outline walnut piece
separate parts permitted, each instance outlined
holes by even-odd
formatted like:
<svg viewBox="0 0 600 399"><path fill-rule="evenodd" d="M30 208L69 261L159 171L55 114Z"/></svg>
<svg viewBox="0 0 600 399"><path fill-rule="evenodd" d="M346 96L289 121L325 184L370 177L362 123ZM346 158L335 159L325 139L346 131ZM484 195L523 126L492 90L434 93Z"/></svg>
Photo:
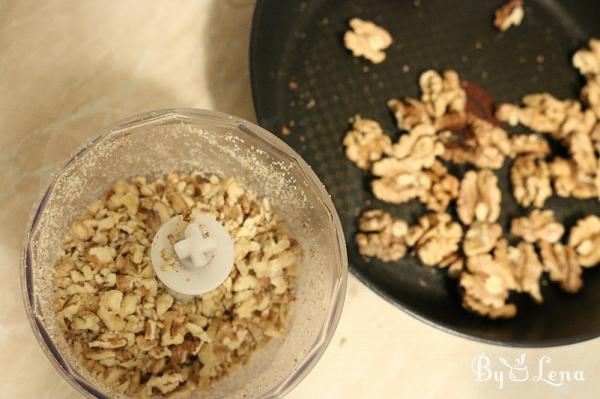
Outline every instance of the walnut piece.
<svg viewBox="0 0 600 399"><path fill-rule="evenodd" d="M457 212L460 219L463 223L469 225L475 220L488 222L492 223L496 222L500 214L501 193L497 184L497 178L495 174L489 170L483 170L479 171L470 171L466 172L460 184L460 190L457 202Z"/></svg>
<svg viewBox="0 0 600 399"><path fill-rule="evenodd" d="M406 242L409 246L413 247L420 260L427 266L448 266L447 262L442 262L448 257L454 254L459 248L459 244L463 234L461 226L457 223L453 221L451 216L446 213L439 213L435 214L428 214L421 217L417 225L411 226L406 236Z"/></svg>
<svg viewBox="0 0 600 399"><path fill-rule="evenodd" d="M356 240L360 254L371 257L376 257L385 262L394 261L403 257L406 252L405 238L408 231L408 225L404 221L394 218L388 213L381 210L370 210L363 213L359 220L359 228L360 232L356 235Z"/></svg>
<svg viewBox="0 0 600 399"><path fill-rule="evenodd" d="M555 243L559 241L564 233L564 226L556 221L552 210L543 210L535 209L527 216L513 219L511 225L511 234L523 238L526 242L533 243L544 241L550 243Z"/></svg>
<svg viewBox="0 0 600 399"><path fill-rule="evenodd" d="M437 156L441 155L444 151L444 147L436 138L434 129L430 126L426 125L419 125L400 137L398 142L393 145L388 157L374 163L372 168L372 172L374 176L392 177L404 173L418 171L432 166Z"/></svg>
<svg viewBox="0 0 600 399"><path fill-rule="evenodd" d="M523 0L509 0L496 10L495 13L494 26L499 30L503 32L507 30L512 26L516 26L520 25L524 17Z"/></svg>
<svg viewBox="0 0 600 399"><path fill-rule="evenodd" d="M589 49L582 49L576 52L573 57L572 63L586 79L587 83L583 88L581 93L582 99L586 102L596 115L600 119L600 40L592 38L588 41Z"/></svg>
<svg viewBox="0 0 600 399"><path fill-rule="evenodd" d="M394 114L398 128L402 130L410 130L420 124L433 125L432 119L427 110L426 106L421 102L412 98L407 98L404 102L396 99L389 100L387 104L389 108Z"/></svg>
<svg viewBox="0 0 600 399"><path fill-rule="evenodd" d="M527 292L537 303L541 303L543 300L540 290L540 277L543 271L543 267L532 244L521 242L515 247L508 247L508 251L507 258L513 268L513 272L518 285L516 290L520 292ZM495 257L500 258L497 252L495 252ZM503 247L497 248L497 251L501 251Z"/></svg>
<svg viewBox="0 0 600 399"><path fill-rule="evenodd" d="M513 158L519 155L533 155L542 158L550 153L550 147L547 141L539 135L535 134L518 134L510 137L510 154Z"/></svg>
<svg viewBox="0 0 600 399"><path fill-rule="evenodd" d="M459 76L455 71L451 70L444 71L443 76L433 70L427 70L420 75L419 83L422 93L421 100L430 116L435 118L440 117L448 112L464 112L466 105L466 94L461 86Z"/></svg>
<svg viewBox="0 0 600 399"><path fill-rule="evenodd" d="M430 168L425 171L431 182L430 190L419 197L420 201L424 203L429 210L436 212L442 212L447 209L451 201L458 197L460 182L454 175L450 174L445 166L440 161L435 161Z"/></svg>
<svg viewBox="0 0 600 399"><path fill-rule="evenodd" d="M598 187L593 176L581 172L578 168L577 164L572 160L556 157L549 165L550 172L554 190L559 197L571 197L581 199L592 198L598 196Z"/></svg>
<svg viewBox="0 0 600 399"><path fill-rule="evenodd" d="M415 198L426 197L430 191L432 182L428 174L422 171L399 174L392 177L385 177L374 180L371 185L374 196L383 201L396 204L403 203Z"/></svg>
<svg viewBox="0 0 600 399"><path fill-rule="evenodd" d="M344 35L344 41L345 47L351 51L354 57L363 57L376 64L383 62L386 57L384 50L392 44L393 40L388 31L372 22L362 20L358 18L352 18L349 23L351 30L346 31Z"/></svg>
<svg viewBox="0 0 600 399"><path fill-rule="evenodd" d="M546 199L552 195L552 190L550 182L550 171L548 166L545 161L536 158L530 155L517 157L512 166L510 175L514 197L521 206L526 207L532 206L539 207L543 207Z"/></svg>
<svg viewBox="0 0 600 399"><path fill-rule="evenodd" d="M346 157L362 169L369 169L374 161L380 160L384 154L390 151L391 147L391 139L384 132L379 124L373 120L354 116L352 123L352 129L348 131L343 141Z"/></svg>
<svg viewBox="0 0 600 399"><path fill-rule="evenodd" d="M568 141L568 147L574 163L577 167L577 171L586 175L594 175L598 170L598 160L595 153L594 144L591 137L588 133L576 132L569 136Z"/></svg>
<svg viewBox="0 0 600 399"><path fill-rule="evenodd" d="M594 215L590 215L578 221L571 229L568 241L568 245L575 249L578 261L582 267L595 267L600 261L600 218Z"/></svg>
<svg viewBox="0 0 600 399"><path fill-rule="evenodd" d="M466 114L456 123L460 123L454 129L441 131L439 135L440 140L444 145L445 150L443 158L449 161L459 164L470 163L480 168L499 169L503 164L506 156L510 154L511 144L507 134L504 130L470 114Z"/></svg>
<svg viewBox="0 0 600 399"><path fill-rule="evenodd" d="M459 284L463 292L463 307L473 312L492 319L503 318L510 318L516 315L517 309L515 305L506 303L510 290L517 288L517 283L513 274L508 265L497 261L491 254L484 254L467 258L466 269L460 276Z"/></svg>
<svg viewBox="0 0 600 399"><path fill-rule="evenodd" d="M577 258L575 250L571 247L562 245L561 243L550 243L542 240L539 244L542 261L544 268L549 274L551 280L559 283L563 290L570 293L576 293L583 287L582 275L582 269Z"/></svg>
<svg viewBox="0 0 600 399"><path fill-rule="evenodd" d="M251 355L271 339L284 337L291 318L300 249L297 243L288 233L282 218L272 210L267 200L258 200L234 179L220 179L216 176L206 177L196 172L188 175L174 172L154 180L142 177L116 182L111 189L87 207L71 226L53 274L54 288L52 302L56 311L57 323L82 365L95 377L113 390L128 397L150 397L165 395L172 397L189 397L195 390L204 388L248 361ZM235 257L234 267L226 281L214 290L187 302L176 301L157 278L150 262L149 251L152 240L161 222L176 214L193 215L198 212L212 215L224 226L234 241Z"/></svg>
<svg viewBox="0 0 600 399"><path fill-rule="evenodd" d="M573 133L578 132L589 133L596 123L596 118L592 110L583 110L580 102L573 100L566 100L562 101L547 93L539 93L526 95L522 99L522 107L510 104L500 104L496 111L496 118L501 121L506 122L511 126L515 126L519 123L537 132L550 133L556 140L563 140L569 137Z"/></svg>
<svg viewBox="0 0 600 399"><path fill-rule="evenodd" d="M495 247L497 242L502 235L502 227L498 224L479 221L475 221L470 226L465 235L463 245L463 251L467 257L488 253Z"/></svg>

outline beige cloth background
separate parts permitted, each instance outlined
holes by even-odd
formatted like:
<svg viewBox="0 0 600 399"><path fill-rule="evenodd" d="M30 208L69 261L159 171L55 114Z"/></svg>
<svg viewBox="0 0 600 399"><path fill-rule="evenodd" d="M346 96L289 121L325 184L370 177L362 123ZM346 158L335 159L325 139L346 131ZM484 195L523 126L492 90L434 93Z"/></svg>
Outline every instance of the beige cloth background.
<svg viewBox="0 0 600 399"><path fill-rule="evenodd" d="M215 109L254 120L249 84L248 45L253 2L247 0L129 1L0 0L0 187L0 336L0 396L7 398L74 398L79 397L51 366L34 340L24 313L18 279L19 253L28 215L50 172L87 138L114 121L143 111L179 106ZM511 349L489 346L454 337L415 320L378 297L354 278L350 277L347 299L339 327L329 348L313 372L290 394L288 398L516 398L593 398L600 390L599 340L562 348L534 350ZM506 380L502 389L492 382L477 382L471 368L472 358L483 353L489 356L496 371L507 370L497 362L501 355L512 361L524 352L531 373L537 373L537 359L546 354L552 358L551 368L556 370L583 371L586 382L566 382L562 387L553 387L543 382L518 383Z"/></svg>

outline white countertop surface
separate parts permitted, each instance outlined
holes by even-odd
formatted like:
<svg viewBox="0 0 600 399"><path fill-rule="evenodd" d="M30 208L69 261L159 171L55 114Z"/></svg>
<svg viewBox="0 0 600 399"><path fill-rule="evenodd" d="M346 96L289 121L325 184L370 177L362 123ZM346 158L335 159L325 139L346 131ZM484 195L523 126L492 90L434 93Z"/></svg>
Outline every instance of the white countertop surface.
<svg viewBox="0 0 600 399"><path fill-rule="evenodd" d="M253 0L128 1L0 0L0 187L0 252L0 396L7 398L75 398L79 396L56 372L38 347L25 316L19 285L19 253L29 212L42 189L50 172L87 138L117 120L143 111L180 106L214 109L255 120L250 91L248 64L248 46ZM600 392L600 339L561 348L526 350L489 346L453 336L419 322L380 298L351 276L344 311L334 339L316 368L288 397L295 398L592 398ZM472 359L482 354L490 357L491 368L505 377L502 389L494 381L478 381L472 370ZM550 370L569 371L572 378L557 388L542 380L534 381L540 359L548 355L552 361L544 366L543 375L548 378ZM506 357L512 365L521 353L525 353L529 374L528 382L511 381L507 368L499 363L499 357ZM586 381L573 381L576 371L581 372ZM513 380L522 376L516 371Z"/></svg>

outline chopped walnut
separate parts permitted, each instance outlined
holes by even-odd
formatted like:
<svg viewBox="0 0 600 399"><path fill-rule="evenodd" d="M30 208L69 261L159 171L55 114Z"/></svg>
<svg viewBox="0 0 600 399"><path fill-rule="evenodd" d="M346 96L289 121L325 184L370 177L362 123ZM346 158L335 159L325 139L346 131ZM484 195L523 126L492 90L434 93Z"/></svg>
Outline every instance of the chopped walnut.
<svg viewBox="0 0 600 399"><path fill-rule="evenodd" d="M429 191L419 197L420 201L424 203L429 210L436 212L442 212L447 209L451 201L457 198L458 196L460 182L454 175L450 174L445 166L440 161L435 161L430 168L424 171L428 176L431 182L431 186Z"/></svg>
<svg viewBox="0 0 600 399"><path fill-rule="evenodd" d="M486 221L491 223L496 222L500 214L500 209L501 193L497 184L497 178L495 174L489 170L482 170L478 172L474 171L468 171L464 176L461 182L459 196L457 202L457 212L459 217L462 222L468 225L476 221Z"/></svg>
<svg viewBox="0 0 600 399"><path fill-rule="evenodd" d="M372 22L362 20L358 18L352 18L349 23L351 30L346 31L344 35L344 43L346 48L352 51L353 57L363 57L376 64L383 62L386 57L384 50L392 44L393 40L388 31Z"/></svg>
<svg viewBox="0 0 600 399"><path fill-rule="evenodd" d="M479 221L474 221L465 234L463 245L463 251L467 257L488 253L495 247L497 242L502 235L502 227L498 224Z"/></svg>
<svg viewBox="0 0 600 399"><path fill-rule="evenodd" d="M175 172L151 181L143 177L117 182L110 190L87 207L84 214L77 218L65 240L61 256L56 265L53 278L54 290L52 299L59 327L86 369L113 390L127 396L148 397L159 395L186 397L230 373L270 339L284 337L290 321L300 248L289 235L281 217L272 210L267 200L258 201L234 179L207 178L198 173L187 175ZM226 281L214 290L187 302L176 301L157 278L150 262L149 249L154 236L161 223L176 214L209 213L224 226L234 241L235 266Z"/></svg>
<svg viewBox="0 0 600 399"><path fill-rule="evenodd" d="M577 258L575 250L569 246L565 246L560 243L550 243L542 240L539 244L542 261L544 268L549 274L551 280L559 283L562 289L567 292L574 293L578 292L581 288L583 284L581 275L582 269Z"/></svg>
<svg viewBox="0 0 600 399"><path fill-rule="evenodd" d="M499 30L503 32L507 30L512 26L516 26L520 25L524 17L523 0L509 0L495 11L494 26Z"/></svg>
<svg viewBox="0 0 600 399"><path fill-rule="evenodd" d="M403 257L406 252L405 237L408 231L408 227L406 222L393 218L390 214L380 210L371 210L363 213L359 220L359 228L360 232L356 235L356 240L360 254L371 257L376 257L385 262L394 261Z"/></svg>
<svg viewBox="0 0 600 399"><path fill-rule="evenodd" d="M409 246L413 247L420 260L427 266L438 266L442 267L442 261L456 252L459 248L459 244L463 234L461 226L457 223L452 221L451 215L444 213L438 213L436 214L429 214L421 217L417 225L411 226L406 236L406 242ZM443 262L444 265L448 266L447 262Z"/></svg>
<svg viewBox="0 0 600 399"><path fill-rule="evenodd" d="M464 112L466 105L466 94L461 86L459 76L455 71L451 70L444 71L443 76L433 70L429 70L422 73L419 79L419 83L422 93L421 100L430 116L434 118L440 117L448 112Z"/></svg>
<svg viewBox="0 0 600 399"><path fill-rule="evenodd" d="M511 169L510 176L513 190L513 194L518 203L525 207L533 206L538 207L543 207L546 199L552 195L552 190L550 182L550 171L546 162L529 155L517 157Z"/></svg>
<svg viewBox="0 0 600 399"><path fill-rule="evenodd" d="M536 134L521 134L510 137L510 154L513 158L519 155L533 155L542 158L550 153L550 147L547 141L542 137Z"/></svg>
<svg viewBox="0 0 600 399"><path fill-rule="evenodd" d="M533 243L544 241L550 243L555 243L559 241L564 233L564 226L556 221L552 210L544 210L534 209L528 216L516 218L512 220L511 229L511 234L523 238L526 242Z"/></svg>
<svg viewBox="0 0 600 399"><path fill-rule="evenodd" d="M600 261L600 218L594 215L590 215L578 221L571 229L568 242L569 246L574 248L576 252L578 261L582 267L595 267Z"/></svg>
<svg viewBox="0 0 600 399"><path fill-rule="evenodd" d="M369 169L372 163L381 159L385 153L389 152L391 148L391 139L383 131L381 127L376 121L356 116L352 122L352 129L348 132L344 138L343 143L346 148L345 153L347 158L363 169Z"/></svg>

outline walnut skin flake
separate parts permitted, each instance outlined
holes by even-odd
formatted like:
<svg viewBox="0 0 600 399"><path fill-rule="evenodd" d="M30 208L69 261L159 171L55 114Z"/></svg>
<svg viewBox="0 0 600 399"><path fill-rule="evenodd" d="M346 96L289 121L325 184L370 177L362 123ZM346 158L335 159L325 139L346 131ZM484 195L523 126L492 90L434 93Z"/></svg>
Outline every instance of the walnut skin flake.
<svg viewBox="0 0 600 399"><path fill-rule="evenodd" d="M356 235L356 241L358 245L360 254L371 257L376 257L385 262L394 261L403 257L406 252L405 237L408 231L408 225L404 221L393 218L390 214L380 210L371 210L363 213L359 220L359 228L360 232Z"/></svg>
<svg viewBox="0 0 600 399"><path fill-rule="evenodd" d="M475 220L493 223L497 220L500 214L500 209L501 193L497 184L497 178L495 174L489 170L482 170L478 172L474 171L468 171L464 176L461 182L459 196L457 200L457 212L460 219L463 223L469 225Z"/></svg>
<svg viewBox="0 0 600 399"><path fill-rule="evenodd" d="M577 259L577 255L574 249L568 246L565 246L560 243L539 242L539 246L544 270L548 272L551 280L559 283L563 290L570 293L576 293L583 287L582 275L582 269Z"/></svg>
<svg viewBox="0 0 600 399"><path fill-rule="evenodd" d="M495 247L497 242L502 235L502 228L499 224L477 221L475 221L466 232L463 244L463 251L467 257L488 253Z"/></svg>
<svg viewBox="0 0 600 399"><path fill-rule="evenodd" d="M499 30L503 32L507 30L512 26L516 26L520 25L524 17L523 0L509 0L503 5L495 11L494 26Z"/></svg>
<svg viewBox="0 0 600 399"><path fill-rule="evenodd" d="M527 216L513 219L511 225L511 234L522 238L529 243L534 243L542 241L550 243L555 243L559 241L564 233L564 226L556 221L552 210L543 210L535 209Z"/></svg>
<svg viewBox="0 0 600 399"><path fill-rule="evenodd" d="M383 62L386 57L384 50L390 46L393 41L391 36L386 30L370 21L365 21L358 18L352 18L349 23L351 29L346 32L344 36L344 43L346 48L352 51L353 57L363 57L376 64Z"/></svg>
<svg viewBox="0 0 600 399"><path fill-rule="evenodd" d="M374 161L379 161L385 153L391 151L391 139L385 134L380 125L376 121L356 116L352 122L352 129L348 131L343 141L346 157L362 169L369 169Z"/></svg>
<svg viewBox="0 0 600 399"><path fill-rule="evenodd" d="M576 252L578 261L582 267L595 267L600 261L600 218L594 215L590 215L578 221L575 226L571 229L568 242L569 246L574 248Z"/></svg>
<svg viewBox="0 0 600 399"><path fill-rule="evenodd" d="M448 262L443 262L445 258L453 255L459 248L459 244L463 234L462 229L458 223L454 222L449 214L445 213L438 213L436 214L428 214L421 217L417 225L411 226L406 237L406 241L409 246L413 247L420 260L427 266L438 266L442 267L442 263L447 266Z"/></svg>
<svg viewBox="0 0 600 399"><path fill-rule="evenodd" d="M548 166L545 161L536 159L532 156L519 156L515 161L512 166L510 174L514 197L521 206L526 207L532 206L539 207L543 207L546 199L552 195L552 190L550 182L550 171Z"/></svg>

